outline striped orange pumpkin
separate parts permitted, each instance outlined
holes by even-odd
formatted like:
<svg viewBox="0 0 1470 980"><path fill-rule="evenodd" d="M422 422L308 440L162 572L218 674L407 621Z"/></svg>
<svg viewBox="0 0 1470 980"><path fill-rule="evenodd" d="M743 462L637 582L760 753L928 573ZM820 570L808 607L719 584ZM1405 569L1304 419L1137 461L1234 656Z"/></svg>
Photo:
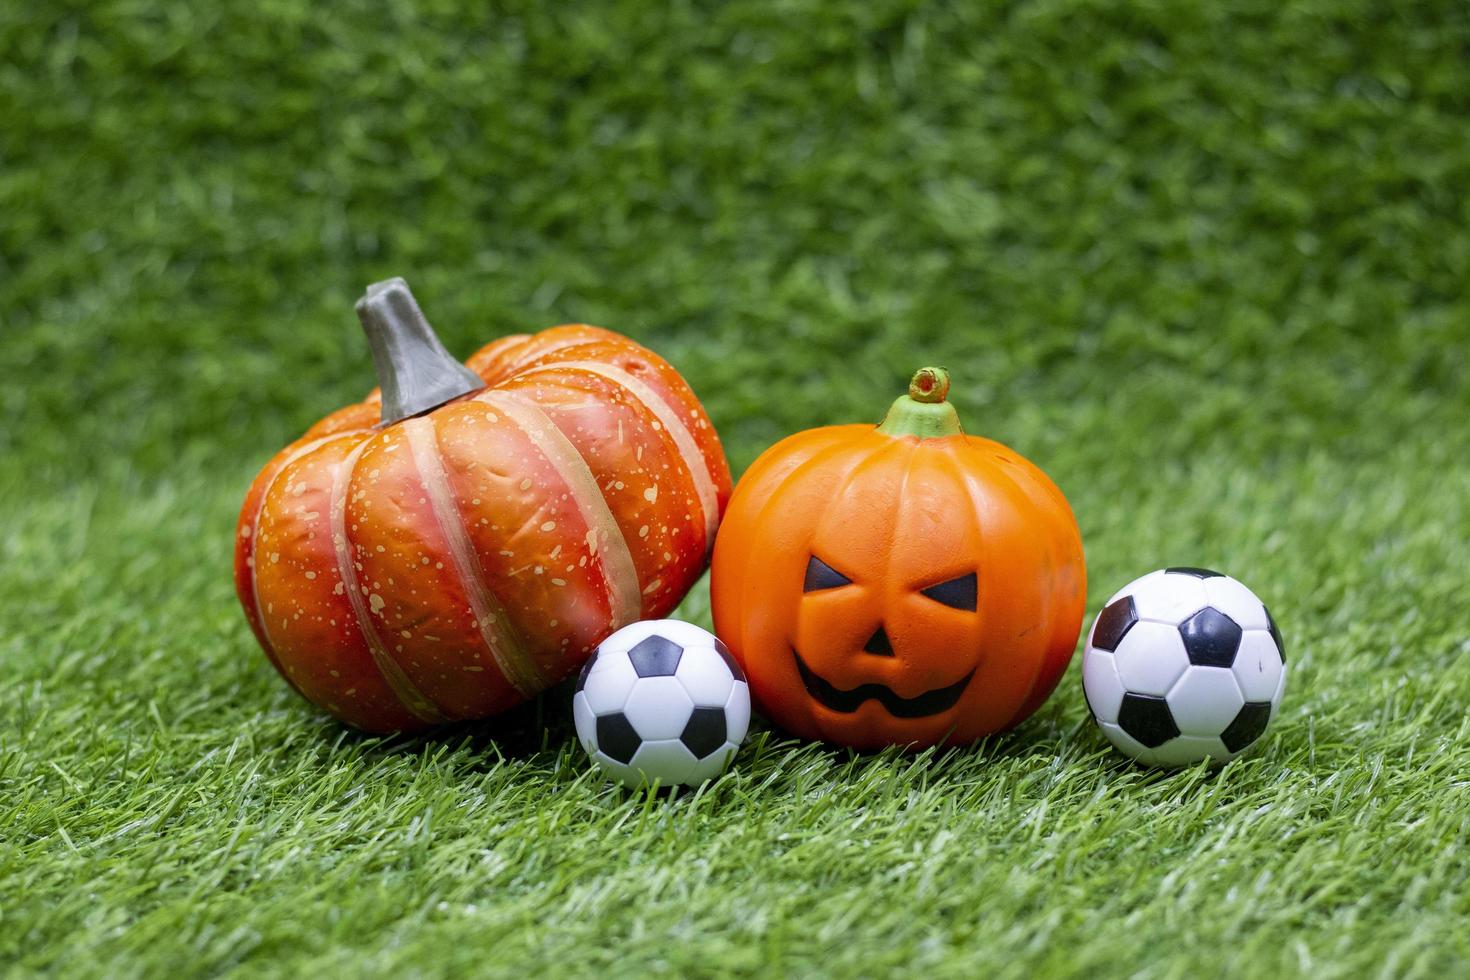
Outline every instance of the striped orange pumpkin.
<svg viewBox="0 0 1470 980"><path fill-rule="evenodd" d="M493 715L540 692L575 670L606 635L636 619L665 616L703 572L732 484L717 433L684 379L659 356L617 333L581 324L495 340L468 359L467 390L441 405L399 420L380 421L380 391L323 419L269 462L252 484L239 518L235 567L237 593L256 636L274 665L303 696L348 724L373 732L403 731ZM378 360L385 390L394 355ZM443 350L423 322L430 346Z"/></svg>

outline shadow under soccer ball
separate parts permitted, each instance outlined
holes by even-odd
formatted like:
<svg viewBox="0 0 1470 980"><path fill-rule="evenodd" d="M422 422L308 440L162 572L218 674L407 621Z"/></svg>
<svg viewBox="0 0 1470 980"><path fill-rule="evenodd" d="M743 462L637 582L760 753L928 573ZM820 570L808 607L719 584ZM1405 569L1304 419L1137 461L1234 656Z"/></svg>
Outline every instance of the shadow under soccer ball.
<svg viewBox="0 0 1470 980"><path fill-rule="evenodd" d="M1284 647L1278 628L1262 601L1242 583L1221 573L1199 568L1173 567L1149 573L1125 586L1109 600L1093 624L1083 655L1083 690L1093 717L1115 748L1141 763L1164 767L1186 767L1206 759L1219 764L1240 754L1260 738L1279 708L1286 680Z"/></svg>

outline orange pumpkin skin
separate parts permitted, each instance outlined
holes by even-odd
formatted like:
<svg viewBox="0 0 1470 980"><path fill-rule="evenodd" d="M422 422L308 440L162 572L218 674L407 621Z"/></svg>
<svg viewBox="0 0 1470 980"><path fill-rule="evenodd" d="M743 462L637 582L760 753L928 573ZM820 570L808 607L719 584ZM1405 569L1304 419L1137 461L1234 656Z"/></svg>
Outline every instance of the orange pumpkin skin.
<svg viewBox="0 0 1470 980"><path fill-rule="evenodd" d="M719 532L712 569L712 601L716 631L744 667L757 705L772 721L795 735L863 749L965 743L1019 724L1042 704L1058 683L1076 646L1085 604L1085 566L1079 530L1064 496L1040 469L998 442L962 434L926 438L891 435L872 425L839 425L798 433L770 448L744 474ZM951 607L925 595L921 590L975 573L974 610ZM881 689L903 700L959 688L952 706L930 713L911 707L891 710L883 698L862 696ZM852 583L804 592L807 569L814 555ZM857 703L855 710L836 710L820 699L804 678L797 657L810 673Z"/></svg>
<svg viewBox="0 0 1470 980"><path fill-rule="evenodd" d="M484 718L521 702L572 673L606 635L635 619L666 616L703 572L716 527L730 496L730 475L717 434L696 397L678 373L655 354L619 334L586 325L569 325L492 342L465 362L487 386L420 415L380 426L378 392L323 419L269 462L250 487L238 522L235 570L237 593L253 631L273 664L302 695L346 723L371 732L411 731L450 721Z"/></svg>

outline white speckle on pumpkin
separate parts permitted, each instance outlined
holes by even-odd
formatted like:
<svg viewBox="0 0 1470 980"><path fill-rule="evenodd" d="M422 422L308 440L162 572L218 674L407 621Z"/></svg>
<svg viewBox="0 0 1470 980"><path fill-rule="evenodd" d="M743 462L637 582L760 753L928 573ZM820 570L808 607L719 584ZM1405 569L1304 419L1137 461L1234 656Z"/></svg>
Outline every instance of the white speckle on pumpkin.
<svg viewBox="0 0 1470 980"><path fill-rule="evenodd" d="M649 531L649 525L642 525L639 529L638 534L640 538L644 538L648 535Z"/></svg>
<svg viewBox="0 0 1470 980"><path fill-rule="evenodd" d="M272 564L278 563L280 558L279 552L273 552L269 554L269 558Z"/></svg>
<svg viewBox="0 0 1470 980"><path fill-rule="evenodd" d="M313 580L317 577L317 573L314 571L307 571L305 574L305 578L308 580Z"/></svg>
<svg viewBox="0 0 1470 980"><path fill-rule="evenodd" d="M543 532L550 532L555 530L557 524L553 521L545 521L540 526L540 530Z"/></svg>
<svg viewBox="0 0 1470 980"><path fill-rule="evenodd" d="M369 602L372 613L377 614L383 609L386 603L382 596L376 592L369 595Z"/></svg>
<svg viewBox="0 0 1470 980"><path fill-rule="evenodd" d="M661 579L657 578L649 583L643 590L643 595L648 595L652 594L660 588L663 584Z"/></svg>
<svg viewBox="0 0 1470 980"><path fill-rule="evenodd" d="M240 533L242 538L251 538L253 531L251 525L246 524L241 529Z"/></svg>
<svg viewBox="0 0 1470 980"><path fill-rule="evenodd" d="M527 490L531 488L532 482L529 478L524 478L521 482L519 486L522 491Z"/></svg>
<svg viewBox="0 0 1470 980"><path fill-rule="evenodd" d="M645 500L651 503L655 502L658 494L657 485L653 485L645 489L643 496Z"/></svg>
<svg viewBox="0 0 1470 980"><path fill-rule="evenodd" d="M595 528L588 531L585 537L585 541L591 555L596 556L598 549L598 538Z"/></svg>
<svg viewBox="0 0 1470 980"><path fill-rule="evenodd" d="M553 585L558 586L564 586L567 584L565 579L559 578L552 578L551 581Z"/></svg>

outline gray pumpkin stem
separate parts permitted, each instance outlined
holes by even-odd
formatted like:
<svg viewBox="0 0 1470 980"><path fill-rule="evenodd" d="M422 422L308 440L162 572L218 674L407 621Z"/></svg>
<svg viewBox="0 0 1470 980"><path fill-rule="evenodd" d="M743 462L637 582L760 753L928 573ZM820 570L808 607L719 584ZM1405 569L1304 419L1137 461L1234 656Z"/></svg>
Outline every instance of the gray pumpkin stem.
<svg viewBox="0 0 1470 980"><path fill-rule="evenodd" d="M355 308L369 341L381 390L382 402L381 422L387 424L423 413L459 396L484 387L483 380L446 350L424 316L404 279L396 277L369 286Z"/></svg>

